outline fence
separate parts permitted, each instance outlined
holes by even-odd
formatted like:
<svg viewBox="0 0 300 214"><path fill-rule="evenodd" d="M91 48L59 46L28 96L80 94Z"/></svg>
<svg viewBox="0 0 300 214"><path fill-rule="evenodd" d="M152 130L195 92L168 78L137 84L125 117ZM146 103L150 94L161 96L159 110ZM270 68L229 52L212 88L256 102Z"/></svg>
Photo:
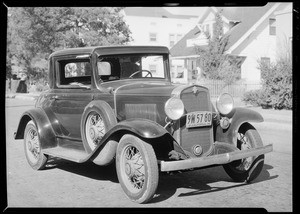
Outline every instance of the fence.
<svg viewBox="0 0 300 214"><path fill-rule="evenodd" d="M260 88L260 84L256 83L247 83L240 81L236 83L228 85L226 85L223 81L219 80L200 80L202 81L197 81L196 83L208 88L212 97L216 97L220 95L221 93L225 93L225 92L229 93L234 97L242 97L245 92L250 90L254 90Z"/></svg>

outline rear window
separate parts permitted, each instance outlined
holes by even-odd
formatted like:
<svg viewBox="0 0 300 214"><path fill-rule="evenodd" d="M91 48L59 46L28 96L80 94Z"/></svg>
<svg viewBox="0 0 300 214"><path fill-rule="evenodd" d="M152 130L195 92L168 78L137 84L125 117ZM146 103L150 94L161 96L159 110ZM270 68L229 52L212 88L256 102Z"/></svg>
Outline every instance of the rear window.
<svg viewBox="0 0 300 214"><path fill-rule="evenodd" d="M91 82L91 76L92 70L90 62L88 59L83 59L77 60L79 59L69 60L71 59L67 60L62 60L58 61L58 71L57 86L69 87L72 88L77 86L79 87L83 85L88 86L90 86Z"/></svg>

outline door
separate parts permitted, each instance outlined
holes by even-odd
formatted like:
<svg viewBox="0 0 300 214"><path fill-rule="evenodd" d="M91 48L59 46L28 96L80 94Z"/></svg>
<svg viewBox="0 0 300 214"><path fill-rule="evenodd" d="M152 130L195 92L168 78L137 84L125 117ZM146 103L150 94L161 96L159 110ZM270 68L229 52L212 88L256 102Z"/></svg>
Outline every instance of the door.
<svg viewBox="0 0 300 214"><path fill-rule="evenodd" d="M70 89L68 90L60 93L56 93L56 99L55 97L56 107L56 111L55 113L57 118L60 122L61 125L65 131L65 133L68 133L68 137L81 139L80 128L81 117L83 113L84 109L88 104L88 103L92 101L92 96L91 90L79 89Z"/></svg>
<svg viewBox="0 0 300 214"><path fill-rule="evenodd" d="M91 74L92 72L89 58L85 58L77 57L71 56L73 57L62 57L56 60L55 64L56 72L56 85L52 96L52 100L54 100L53 111L59 123L62 130L62 136L60 137L65 137L74 139L81 140L80 125L81 119L84 109L88 103L92 101L94 92L91 88Z"/></svg>

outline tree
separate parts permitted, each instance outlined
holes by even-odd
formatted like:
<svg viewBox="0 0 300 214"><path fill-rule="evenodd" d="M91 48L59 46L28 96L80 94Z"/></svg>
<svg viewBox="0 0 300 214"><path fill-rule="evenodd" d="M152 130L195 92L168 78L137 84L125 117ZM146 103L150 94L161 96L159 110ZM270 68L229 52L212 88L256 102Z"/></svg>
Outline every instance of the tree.
<svg viewBox="0 0 300 214"><path fill-rule="evenodd" d="M239 77L237 64L238 62L236 59L225 54L229 39L229 34L224 34L223 27L223 23L221 15L221 11L216 13L215 18L216 22L213 31L212 37L209 32L205 32L206 36L208 39L208 45L203 47L204 46L195 46L196 52L199 56L200 61L202 69L202 73L205 78L216 79L220 79L224 80L225 84L230 84L234 82Z"/></svg>
<svg viewBox="0 0 300 214"><path fill-rule="evenodd" d="M79 7L74 8L70 7L51 8L43 7L26 7L22 8L11 8L9 12L8 25L8 32L7 67L7 71L11 70L14 65L26 69L29 75L36 76L40 72L44 72L47 66L44 62L53 51L64 48L100 45L109 45L124 44L128 43L131 39L130 35L131 33L120 12L122 8L116 7L83 8ZM14 63L11 62L15 59Z"/></svg>

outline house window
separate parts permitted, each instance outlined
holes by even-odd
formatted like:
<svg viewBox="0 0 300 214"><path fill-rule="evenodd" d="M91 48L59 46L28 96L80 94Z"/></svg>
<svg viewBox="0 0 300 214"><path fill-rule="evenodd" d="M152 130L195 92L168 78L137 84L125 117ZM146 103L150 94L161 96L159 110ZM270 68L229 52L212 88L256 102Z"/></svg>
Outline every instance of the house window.
<svg viewBox="0 0 300 214"><path fill-rule="evenodd" d="M270 18L269 21L269 35L276 35L276 19Z"/></svg>
<svg viewBox="0 0 300 214"><path fill-rule="evenodd" d="M177 34L176 41L176 42L180 40L182 38L182 34Z"/></svg>
<svg viewBox="0 0 300 214"><path fill-rule="evenodd" d="M171 77L172 79L175 78L175 73L173 72L171 72Z"/></svg>
<svg viewBox="0 0 300 214"><path fill-rule="evenodd" d="M175 43L175 35L173 34L169 34L169 43L170 47L173 47Z"/></svg>
<svg viewBox="0 0 300 214"><path fill-rule="evenodd" d="M151 33L149 34L150 42L156 42L157 40L157 34L155 33Z"/></svg>
<svg viewBox="0 0 300 214"><path fill-rule="evenodd" d="M175 78L175 66L173 64L171 67L171 78Z"/></svg>
<svg viewBox="0 0 300 214"><path fill-rule="evenodd" d="M205 24L207 25L204 25L204 32L206 33L210 33L210 28L209 24Z"/></svg>
<svg viewBox="0 0 300 214"><path fill-rule="evenodd" d="M270 65L270 58L268 57L261 57L261 63L264 65Z"/></svg>
<svg viewBox="0 0 300 214"><path fill-rule="evenodd" d="M198 71L196 70L192 70L192 79L197 79L198 73Z"/></svg>
<svg viewBox="0 0 300 214"><path fill-rule="evenodd" d="M155 73L156 73L157 68L155 64L150 64L149 66L149 70L152 74Z"/></svg>
<svg viewBox="0 0 300 214"><path fill-rule="evenodd" d="M182 34L169 34L169 41L170 47L172 47L176 44L175 43L179 41L183 36Z"/></svg>
<svg viewBox="0 0 300 214"><path fill-rule="evenodd" d="M184 78L184 71L183 66L177 66L177 74L176 78Z"/></svg>

